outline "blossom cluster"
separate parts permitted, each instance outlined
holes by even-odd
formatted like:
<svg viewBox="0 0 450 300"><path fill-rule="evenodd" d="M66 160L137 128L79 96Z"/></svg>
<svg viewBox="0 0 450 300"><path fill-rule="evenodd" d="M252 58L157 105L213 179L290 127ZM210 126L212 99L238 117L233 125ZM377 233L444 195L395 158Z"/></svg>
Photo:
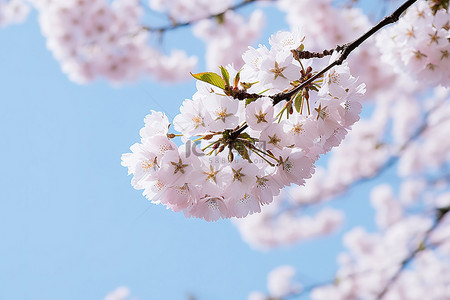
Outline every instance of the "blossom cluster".
<svg viewBox="0 0 450 300"><path fill-rule="evenodd" d="M230 10L223 14L219 21L207 19L201 21L194 25L193 30L194 35L206 43L206 54L205 56L207 68L211 70L220 65L234 64L236 66L241 66L243 62L242 59L242 53L247 49L248 45L253 43L259 36L264 26L265 17L261 10L255 10L247 19L232 10Z"/></svg>
<svg viewBox="0 0 450 300"><path fill-rule="evenodd" d="M221 13L227 10L232 4L232 0L193 0L189 1L181 0L150 0L149 3L150 7L156 11L168 13L168 14L172 19L177 21L184 22L202 19L213 15Z"/></svg>
<svg viewBox="0 0 450 300"><path fill-rule="evenodd" d="M376 212L375 219L379 232L367 232L363 227L355 227L344 235L343 240L346 251L339 254L337 259L339 267L333 282L313 287L309 298L316 300L389 299L446 299L450 291L450 242L449 238L450 218L448 211L450 204L450 192L442 192L431 201L425 204L430 211L434 212L435 218L420 214L410 214L411 208L417 206L416 201L421 198L426 200L425 193L419 189L425 190L425 185L416 183L414 188L409 187L409 192L401 191L397 197L391 186L386 184L377 186L371 191L371 202ZM285 299L302 293L298 283L293 280L295 269L291 266L282 266L269 273L268 282L269 296L259 292L253 292L249 295L248 300L268 300L274 297ZM276 280L270 279L276 275Z"/></svg>
<svg viewBox="0 0 450 300"><path fill-rule="evenodd" d="M161 80L173 80L187 77L188 72L193 70L196 63L196 57L189 57L182 51L173 51L170 55L166 55L149 45L150 33L144 30L140 22L143 15L143 9L138 0L117 0L110 4L105 0L95 0L91 1L77 0L57 1L31 0L39 12L39 20L43 34L47 39L47 46L61 65L63 71L74 81L80 83L86 83L98 77L103 77L112 82L117 83L135 80L144 74L154 76Z"/></svg>
<svg viewBox="0 0 450 300"><path fill-rule="evenodd" d="M299 31L289 32L279 32L270 38L270 47L251 48L242 56L246 63L239 72L231 66L221 67L222 77L214 73L196 73L198 91L191 98L184 101L177 116L173 120L174 129L181 133L183 143L179 148L172 139L177 135L169 132L170 122L163 113L153 112L145 118L145 126L140 132L142 142L131 146L132 153L124 154L121 162L134 176L131 184L137 189L144 189L144 195L153 202L162 204L175 211L183 211L187 217L199 217L211 222L220 218L241 217L260 211L262 205L270 203L283 187L293 184L301 185L314 171L314 163L319 157L341 142L353 123L359 119L361 105L358 101L364 93L364 84L358 84L356 78L352 77L346 65L339 66L329 71L321 78L282 101L275 101L275 95L293 89L314 74L311 61L296 59L291 50L304 50L304 37Z"/></svg>
<svg viewBox="0 0 450 300"><path fill-rule="evenodd" d="M442 132L448 132L449 118L449 89L437 88L434 94L425 99L395 97L388 105L379 103L372 122L359 122L348 137L330 159L328 175L317 171L304 187L295 187L288 199L300 206L320 203L327 197L333 197L362 178L374 176L380 172L390 156L400 150L405 152L399 159L398 173L402 181L397 196L394 188L387 184L378 185L371 191L370 200L376 212L375 219L379 232L368 232L359 226L351 230L344 236L344 244L348 250L338 256L339 269L333 282L313 289L309 296L314 300L331 299L340 300L363 299L375 299L386 288L386 295L381 299L445 299L449 293L450 251L450 219L448 213L433 227L432 215L447 211L450 206L450 186L448 178L449 146ZM286 200L281 205L290 214L281 214L276 210L247 218L238 223L244 238L254 246L262 248L274 247L299 241L302 237L291 234L283 239L282 234L306 217L286 221L288 215L296 215L292 207L286 207ZM249 295L249 300L269 300L272 293L269 286L270 297L257 291ZM383 127L392 127L391 146L379 134L387 131ZM420 130L421 110L426 112L426 130ZM365 174L355 168L353 161L364 162ZM416 251L419 251L406 267L401 264ZM389 112L392 116L393 125L386 126ZM358 147L366 148L364 154L355 152ZM290 280L285 280L282 286L293 286ZM263 229L270 233L263 239L262 234ZM304 231L299 225L295 232ZM279 239L269 239L276 234ZM391 279L400 271L396 280ZM341 181L334 180L339 176ZM276 226L268 227L275 222Z"/></svg>
<svg viewBox="0 0 450 300"><path fill-rule="evenodd" d="M299 191L303 191L304 186L294 186L281 192L279 196L275 198L271 205L263 208L260 214L255 214L244 219L237 219L233 222L238 228L243 240L255 249L264 250L268 250L281 246L292 245L299 242L317 237L331 234L337 228L341 226L344 220L344 215L341 211L328 207L314 214L303 215L296 213L297 211L289 206L287 199L293 199L289 196L293 194L297 196L296 198L300 198L306 193L294 194ZM317 177L317 170L312 178L308 179L307 184ZM320 193L321 185L316 187L317 194L321 194ZM302 200L309 200L305 196Z"/></svg>
<svg viewBox="0 0 450 300"><path fill-rule="evenodd" d="M233 1L229 0L172 0L168 1L164 0L149 0L150 7L158 12L167 14L174 25L187 22L192 23L192 31L195 36L205 43L206 47L205 59L207 68L211 71L219 65L233 64L240 67L243 64L241 55L246 50L248 45L256 41L264 27L264 23L265 17L262 11L258 9L252 12L250 16L246 18L232 9Z"/></svg>
<svg viewBox="0 0 450 300"><path fill-rule="evenodd" d="M344 236L344 244L348 250L338 256L339 269L336 278L337 284L324 286L314 289L310 295L313 300L335 299L339 300L362 299L376 299L386 289L385 299L446 299L449 294L450 259L448 249L444 248L443 240L448 244L449 217L445 218L438 227L429 233L432 228L432 221L428 218L416 215L408 216L401 216L404 212L395 208L393 213L389 204L396 204L391 195L386 194L382 196L374 195L377 203L372 202L377 210L377 223L385 228L381 233L369 233L360 227L355 228ZM416 253L412 263L402 272L398 273L404 266L406 260ZM393 279L396 273L400 274L395 280ZM385 193L379 190L375 193ZM386 204L381 204L382 200Z"/></svg>
<svg viewBox="0 0 450 300"><path fill-rule="evenodd" d="M276 3L281 11L286 12L286 20L292 28L299 27L304 28L311 40L312 46L314 50L319 50L328 49L348 42L360 35L370 28L371 25L366 15L359 8L350 8L340 9L334 5L332 0L318 0L314 1L308 0L281 0ZM305 14L305 11L310 11L315 13ZM297 17L301 14L302 18Z"/></svg>
<svg viewBox="0 0 450 300"><path fill-rule="evenodd" d="M187 79L189 73L196 68L198 57L189 55L182 49L173 49L167 54L156 41L161 41L162 34L184 23L192 25L192 33L206 44L206 60L208 68L231 63L242 65L241 55L249 44L253 43L264 28L264 15L261 10L254 11L248 19L233 10L233 1L212 1L198 0L184 1L176 0L168 1L152 0L148 1L130 0L95 0L91 1L81 0L55 1L41 0L0 0L0 28L13 24L23 22L29 14L31 6L37 10L42 32L47 41L47 47L53 54L70 80L81 84L88 83L98 78L103 78L115 85L136 80L143 76L149 76L162 81L177 81ZM162 23L152 17L148 18L145 13L149 11L167 21ZM160 25L167 23L171 25Z"/></svg>
<svg viewBox="0 0 450 300"><path fill-rule="evenodd" d="M260 292L253 292L249 295L248 300L256 300L277 299L281 299L284 297L288 297L292 295L295 295L302 291L302 287L295 279L296 271L294 267L287 265L283 265L285 266L280 266L274 269L268 274L267 279L267 285L269 292L270 296L268 297L264 294Z"/></svg>
<svg viewBox="0 0 450 300"><path fill-rule="evenodd" d="M378 37L377 41L378 47L381 51L383 60L396 65L397 70L406 70L415 75L416 79L423 82L436 85L440 84L447 87L450 86L450 59L449 55L450 49L450 16L445 8L439 9L439 6L433 6L434 2L446 2L444 1L428 1L422 0L415 3L395 25L383 31Z"/></svg>
<svg viewBox="0 0 450 300"><path fill-rule="evenodd" d="M397 167L400 190L399 201L404 204L417 202L424 193L431 199L440 199L446 197L437 192L450 188L445 182L447 171L446 167L450 161L450 144L446 138L450 122L448 117L450 113L449 96L450 90L442 87L434 89L426 98L418 98L409 93L411 86L403 85L397 90L392 90L377 99L371 116L357 122L341 144L328 154L326 164L318 167L314 175L302 186L294 186L284 190L277 201L268 207L264 207L261 213L235 222L243 239L253 247L265 250L297 243L316 237L331 233L339 228L346 216L345 212L328 207L328 203L337 197L345 194L360 183L379 175L398 160ZM427 178L437 179L442 178L435 187L424 189ZM397 205L393 204L386 210L395 213ZM316 213L311 215L311 208Z"/></svg>
<svg viewBox="0 0 450 300"><path fill-rule="evenodd" d="M0 0L0 28L5 27L11 24L20 23L24 21L29 14L30 8L23 0L12 0L8 1L4 0Z"/></svg>

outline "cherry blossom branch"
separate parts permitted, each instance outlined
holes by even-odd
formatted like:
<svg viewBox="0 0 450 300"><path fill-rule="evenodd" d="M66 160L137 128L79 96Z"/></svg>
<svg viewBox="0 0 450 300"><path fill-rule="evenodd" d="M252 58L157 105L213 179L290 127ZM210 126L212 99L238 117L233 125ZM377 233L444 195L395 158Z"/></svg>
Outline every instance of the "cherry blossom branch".
<svg viewBox="0 0 450 300"><path fill-rule="evenodd" d="M386 17L364 34L352 42L345 44L342 46L338 46L332 50L328 51L336 51L341 52L337 59L322 70L298 86L288 92L284 92L276 94L271 96L274 105L282 101L291 99L296 93L311 84L329 70L334 67L343 63L350 53L362 44L366 40L378 31L384 27L390 24L397 22L402 13L413 4L418 0L408 0L390 15Z"/></svg>
<svg viewBox="0 0 450 300"><path fill-rule="evenodd" d="M361 45L366 40L382 28L390 24L397 22L404 11L418 0L408 0L390 15L386 17L376 25L369 30L364 34L352 42L345 44L342 46L337 46L333 49L325 50L321 53L317 52L312 52L300 50L293 50L292 53L294 57L298 60L301 58L312 58L314 57L321 58L327 55L331 55L334 51L341 52L338 58L326 67L311 77L306 80L296 87L287 92L282 92L268 97L272 99L273 106L282 101L291 100L293 96L303 89L312 85L315 80L319 78L329 70L335 66L342 64L351 52ZM245 90L241 90L236 87L229 90L224 89L227 95L231 96L236 99L242 100L247 99L255 99L263 97L265 96L261 94L249 93ZM236 138L249 127L245 124L231 132L230 136L232 140ZM389 165L393 164L398 158L392 162L388 162Z"/></svg>
<svg viewBox="0 0 450 300"><path fill-rule="evenodd" d="M397 279L401 274L402 271L414 260L417 254L427 249L433 249L437 244L425 244L433 232L441 223L444 218L450 211L450 207L447 207L436 210L436 220L431 228L427 230L422 240L414 251L413 251L402 261L400 266L396 273L392 276L388 283L378 295L374 300L381 300L384 295L388 292L390 287L394 284ZM335 283L335 280L330 280L320 283L312 284L304 287L301 291L296 293L292 293L281 298L276 298L270 297L266 300L285 300L296 299L305 295L313 290L313 289L323 287ZM364 274L369 274L373 271L367 270L366 271L353 273L340 279L343 280L363 275Z"/></svg>
<svg viewBox="0 0 450 300"><path fill-rule="evenodd" d="M409 263L413 261L417 254L421 252L426 249L425 244L429 238L431 234L439 225L444 218L445 215L450 212L450 207L445 207L447 208L442 208L437 210L437 217L436 221L430 229L426 232L424 237L421 243L419 243L418 247L411 252L408 257L405 258L402 262L396 273L392 277L375 299L376 300L381 300L388 291L390 287L394 284L403 271Z"/></svg>
<svg viewBox="0 0 450 300"><path fill-rule="evenodd" d="M418 0L408 0L390 15L386 17L361 36L352 42L345 44L341 46L339 45L332 49L321 52L298 51L294 49L293 54L295 58L296 54L300 58L312 58L314 57L321 58L327 55L330 55L335 52L341 52L338 58L320 71L288 92L282 92L268 97L273 99L273 105L275 105L282 101L286 101L289 100L301 90L310 85L328 71L334 67L343 63L352 51L353 51L369 38L382 28L390 24L397 22L402 13ZM239 90L231 95L233 98L241 100L249 98L258 98L263 97L266 95L256 94L250 94L243 90Z"/></svg>
<svg viewBox="0 0 450 300"><path fill-rule="evenodd" d="M170 25L158 27L154 27L146 26L142 27L142 29L150 32L154 32L163 33L167 31L171 31L180 28L190 26L202 20L218 18L222 17L227 11L235 11L248 5L252 3L263 1L267 1L274 2L278 0L244 0L244 1L229 7L223 11L219 13L208 15L202 18L200 18L196 20L192 20L180 23L175 23Z"/></svg>

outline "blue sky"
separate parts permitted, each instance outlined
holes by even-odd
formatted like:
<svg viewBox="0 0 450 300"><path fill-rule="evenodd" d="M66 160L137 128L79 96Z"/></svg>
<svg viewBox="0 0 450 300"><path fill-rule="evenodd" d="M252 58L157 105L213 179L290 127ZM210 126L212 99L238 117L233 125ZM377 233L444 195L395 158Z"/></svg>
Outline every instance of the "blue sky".
<svg viewBox="0 0 450 300"><path fill-rule="evenodd" d="M267 273L276 266L290 264L296 266L306 284L331 279L335 269L335 254L341 247L340 238L346 227L362 222L371 228L370 209L367 203L367 188L374 183L364 185L336 205L348 211L349 217L344 229L331 238L268 252L255 251L243 242L234 226L228 220L212 223L191 219L151 204L137 191L132 188L126 169L120 165L121 154L128 151L128 147L139 140L138 131L143 125L143 118L151 109L164 111L170 119L177 114L180 103L194 93L195 85L193 80L175 87L145 80L141 82L117 88L100 81L84 86L73 84L61 72L59 66L47 50L36 21L36 15L32 14L26 23L0 30L0 132L2 165L0 172L0 299L100 299L121 284L130 287L132 294L141 300L158 299L187 299L187 294L195 294L199 300L245 299L251 290L265 290ZM172 42L189 44L188 53L203 53L201 46L194 43L188 43L190 36L184 29L167 37L167 48ZM265 42L272 31L285 27L282 22L271 22L261 40Z"/></svg>

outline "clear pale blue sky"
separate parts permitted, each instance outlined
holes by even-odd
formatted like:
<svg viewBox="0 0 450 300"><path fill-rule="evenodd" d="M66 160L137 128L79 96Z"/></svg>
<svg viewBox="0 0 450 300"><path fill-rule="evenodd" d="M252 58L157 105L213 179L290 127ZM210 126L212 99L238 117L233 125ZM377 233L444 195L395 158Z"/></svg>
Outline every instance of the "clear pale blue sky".
<svg viewBox="0 0 450 300"><path fill-rule="evenodd" d="M148 203L140 193L132 188L126 169L120 165L121 154L128 151L128 147L139 140L138 131L143 125L143 118L151 109L164 111L170 118L177 114L180 103L193 94L195 86L193 80L175 87L147 81L116 88L104 82L81 86L70 82L61 72L58 64L47 50L36 21L36 15L32 14L26 23L0 30L0 152L2 159L0 171L0 300L51 299L101 299L118 286L126 285L139 300L171 300L186 299L190 292L201 300L245 299L251 290L265 290L267 273L275 267L284 264L293 264L305 276L299 276L307 284L332 278L335 268L335 254L341 247L340 238L345 229L354 224L362 222L371 226L367 196L367 185L355 191L345 200L336 204L349 212L349 218L344 229L331 238L271 252L260 252L252 249L240 239L238 232L228 220L212 223L191 219ZM166 39L169 44L173 37L179 43L186 42L190 53L202 53L202 46L190 42L188 31L181 30ZM271 32L284 27L283 22L271 22L261 40L265 43Z"/></svg>

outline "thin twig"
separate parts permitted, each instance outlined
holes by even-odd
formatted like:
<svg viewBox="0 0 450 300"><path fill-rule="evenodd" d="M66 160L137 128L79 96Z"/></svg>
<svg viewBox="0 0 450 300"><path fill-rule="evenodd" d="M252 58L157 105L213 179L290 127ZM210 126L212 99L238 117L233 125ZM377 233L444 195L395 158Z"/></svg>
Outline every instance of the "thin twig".
<svg viewBox="0 0 450 300"><path fill-rule="evenodd" d="M150 32L155 32L162 33L184 27L190 26L202 20L211 19L217 18L222 16L228 11L235 11L239 9L248 5L249 4L257 2L262 0L245 0L235 5L229 7L223 11L219 13L208 15L202 18L196 19L197 20L192 20L181 23L177 23L170 25L158 27L154 27L146 26L142 27L142 29ZM272 1L277 1L275 0L269 0Z"/></svg>

